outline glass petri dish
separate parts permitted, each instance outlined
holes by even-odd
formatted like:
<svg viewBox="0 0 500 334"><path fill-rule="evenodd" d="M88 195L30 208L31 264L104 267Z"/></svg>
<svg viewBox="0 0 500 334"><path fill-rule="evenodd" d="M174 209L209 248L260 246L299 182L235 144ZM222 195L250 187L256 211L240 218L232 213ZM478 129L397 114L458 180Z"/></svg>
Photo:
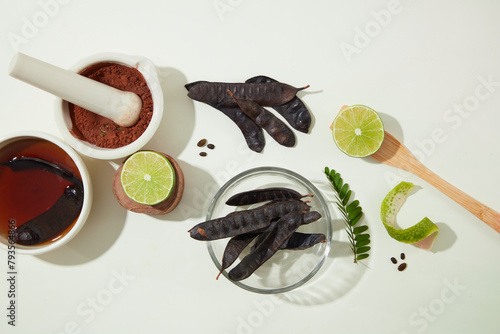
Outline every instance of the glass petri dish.
<svg viewBox="0 0 500 334"><path fill-rule="evenodd" d="M286 169L274 167L258 167L238 174L221 187L211 202L208 211L206 219L209 220L225 216L231 212L243 210L258 206L262 203L246 206L229 206L224 203L234 194L255 189L274 187L284 187L292 189L304 195L308 194L313 196L303 199L309 202L312 211L318 211L322 216L318 221L302 226L296 231L304 233L323 233L326 237L326 242L318 244L306 250L280 250L249 277L241 281L233 281L228 278L228 272L245 256L249 254L249 250L252 244L244 250L239 259L229 268L223 271L222 275L239 287L252 292L264 294L275 294L290 291L304 284L318 272L329 253L332 235L331 218L326 201L318 189L309 181L295 172ZM208 251L216 267L220 272L223 253L229 238L207 242Z"/></svg>

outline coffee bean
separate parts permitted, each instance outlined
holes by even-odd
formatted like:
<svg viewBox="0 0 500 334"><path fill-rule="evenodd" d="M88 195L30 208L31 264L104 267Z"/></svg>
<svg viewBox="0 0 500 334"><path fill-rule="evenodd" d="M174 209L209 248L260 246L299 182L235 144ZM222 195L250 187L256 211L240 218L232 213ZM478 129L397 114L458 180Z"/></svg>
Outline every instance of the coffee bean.
<svg viewBox="0 0 500 334"><path fill-rule="evenodd" d="M207 143L207 140L205 139L201 139L197 144L198 147L202 147L206 145L205 144Z"/></svg>
<svg viewBox="0 0 500 334"><path fill-rule="evenodd" d="M205 152L200 152L199 155L203 157L207 156L207 153Z"/></svg>
<svg viewBox="0 0 500 334"><path fill-rule="evenodd" d="M396 258L392 257L391 259L392 263L396 264L397 262Z"/></svg>
<svg viewBox="0 0 500 334"><path fill-rule="evenodd" d="M402 263L402 264L398 266L398 270L401 271L405 270L407 266L407 265L406 263Z"/></svg>
<svg viewBox="0 0 500 334"><path fill-rule="evenodd" d="M215 147L213 144L209 144L208 143L207 148L212 149L216 148Z"/></svg>

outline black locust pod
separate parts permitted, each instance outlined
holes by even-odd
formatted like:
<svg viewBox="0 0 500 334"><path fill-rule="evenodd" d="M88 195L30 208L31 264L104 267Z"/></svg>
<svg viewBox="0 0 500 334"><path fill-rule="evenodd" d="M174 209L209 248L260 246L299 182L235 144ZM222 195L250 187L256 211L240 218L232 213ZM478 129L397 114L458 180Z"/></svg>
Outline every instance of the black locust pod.
<svg viewBox="0 0 500 334"><path fill-rule="evenodd" d="M306 225L316 221L320 219L321 218L321 214L320 213L315 211L311 211L311 212L304 213L302 217L302 225ZM251 249L251 252L264 240L271 231L274 226L272 223L270 226L266 228L259 234L255 240L255 242Z"/></svg>
<svg viewBox="0 0 500 334"><path fill-rule="evenodd" d="M218 279L221 273L231 265L238 257L245 248L257 237L258 233L245 233L247 234L238 235L230 239L224 251L221 265L221 269L216 279Z"/></svg>
<svg viewBox="0 0 500 334"><path fill-rule="evenodd" d="M280 246L280 250L304 250L312 247L317 244L326 242L326 236L323 234L309 234L298 232L294 232L288 240L286 240L284 244ZM256 239L255 246L252 246L251 252L253 251L257 245L261 243L267 236L267 234L259 234L258 238L262 239Z"/></svg>
<svg viewBox="0 0 500 334"><path fill-rule="evenodd" d="M62 232L67 228L76 220L80 213L83 205L83 200L84 194L82 188L76 185L70 185L65 190L61 196L52 207L40 215L21 225L16 229L14 236L14 241L19 244L24 245L35 245L50 240Z"/></svg>
<svg viewBox="0 0 500 334"><path fill-rule="evenodd" d="M309 212L311 207L302 201L292 200L285 200L261 206L253 209L240 211L230 214L225 217L215 219L203 222L195 226L189 230L190 235L193 239L200 240L215 240L238 235L246 233L258 231L270 225L273 218L280 217L291 211Z"/></svg>
<svg viewBox="0 0 500 334"><path fill-rule="evenodd" d="M238 281L248 278L252 273L276 253L285 242L296 230L302 223L302 212L298 211L294 211L286 214L279 220L274 228L260 244L248 255L243 258L240 263L229 272L228 276L231 280Z"/></svg>
<svg viewBox="0 0 500 334"><path fill-rule="evenodd" d="M236 98L244 98L254 100L258 105L272 107L281 105L293 99L298 91L308 88L309 86L298 88L285 84L277 82L251 83L233 83L211 82L196 82L185 86L188 90L188 96L194 100L208 104L229 107L233 107L237 104L227 94L228 90L232 92Z"/></svg>
<svg viewBox="0 0 500 334"><path fill-rule="evenodd" d="M277 142L281 145L288 147L291 147L295 145L295 136L292 130L283 122L252 99L246 98L237 98L229 89L227 92L237 103L241 110L259 126L260 126Z"/></svg>
<svg viewBox="0 0 500 334"><path fill-rule="evenodd" d="M257 189L236 194L231 197L226 201L226 205L236 206L253 204L272 200L283 199L300 199L304 196L292 189L276 187L269 188Z"/></svg>
<svg viewBox="0 0 500 334"><path fill-rule="evenodd" d="M257 125L247 116L243 113L235 102L233 106L221 105L216 104L218 103L213 103L205 102L212 107L220 111L225 115L231 119L238 127L242 133L246 142L248 147L252 150L256 152L261 152L265 145L265 140L262 128ZM185 87L189 92L194 87L200 84L207 83L207 81L197 81L185 85Z"/></svg>
<svg viewBox="0 0 500 334"><path fill-rule="evenodd" d="M0 162L0 164L8 167L14 172L37 169L47 171L59 176L74 184L78 185L81 189L84 186L81 180L75 176L69 171L62 167L58 165L42 159L31 157L17 157L7 162Z"/></svg>
<svg viewBox="0 0 500 334"><path fill-rule="evenodd" d="M326 236L323 234L308 234L296 232L280 247L280 249L295 250L303 250L312 247L317 244L326 242Z"/></svg>
<svg viewBox="0 0 500 334"><path fill-rule="evenodd" d="M227 107L214 105L210 105L220 111L230 118L238 127L242 133L244 137L248 147L252 150L256 152L261 152L265 145L265 140L262 128L260 127L252 120L245 114L242 111L238 106L232 107Z"/></svg>
<svg viewBox="0 0 500 334"><path fill-rule="evenodd" d="M308 133L311 122L311 115L308 109L299 97L294 96L291 100L283 104L272 107L280 114L281 114L292 127L301 132ZM257 76L247 80L246 83L265 83L278 82L271 78L264 76Z"/></svg>
<svg viewBox="0 0 500 334"><path fill-rule="evenodd" d="M197 82L192 82L187 84L184 86L188 91L194 86L201 83L207 83L207 81L195 81Z"/></svg>

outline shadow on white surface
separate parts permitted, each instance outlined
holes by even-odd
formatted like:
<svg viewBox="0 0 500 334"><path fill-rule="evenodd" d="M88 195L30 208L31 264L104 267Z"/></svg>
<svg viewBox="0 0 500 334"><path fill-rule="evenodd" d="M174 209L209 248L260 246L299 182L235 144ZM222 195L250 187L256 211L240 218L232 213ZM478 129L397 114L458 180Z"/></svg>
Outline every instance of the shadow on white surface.
<svg viewBox="0 0 500 334"><path fill-rule="evenodd" d="M387 114L383 113L378 113L381 118L384 124L384 129L395 137L402 142L404 141L404 137L403 130L400 125L398 121L393 117Z"/></svg>
<svg viewBox="0 0 500 334"><path fill-rule="evenodd" d="M314 94L323 93L323 90L318 90L320 91L301 91L297 93L297 97L301 99L301 100L309 111L310 113L311 119L311 123L309 129L308 134L311 134L314 128L316 123L316 119L314 114L308 104L306 100L308 100L303 98L305 96Z"/></svg>
<svg viewBox="0 0 500 334"><path fill-rule="evenodd" d="M384 125L384 130L388 132L396 138L402 143L404 143L404 138L403 131L400 125L397 120L393 117L389 115L382 113L378 113L381 118ZM370 157L365 157L367 158L363 158L363 160L369 163L378 164L382 164L376 160L375 159ZM393 169L393 167L389 168Z"/></svg>
<svg viewBox="0 0 500 334"><path fill-rule="evenodd" d="M160 83L162 87L164 102L164 111L161 123L156 133L149 143L157 149L177 159L180 153L184 150L193 134L195 119L194 102L187 97L187 91L184 86L188 82L183 73L174 68L168 67L157 67L157 71Z"/></svg>
<svg viewBox="0 0 500 334"><path fill-rule="evenodd" d="M319 273L309 282L297 289L277 296L277 298L282 299L287 302L300 305L319 305L328 303L339 299L345 295L357 285L368 268L365 262L370 259L366 259L356 264L353 263L353 255L343 229L344 225L343 221L337 219L332 221L334 232L331 245L330 252L326 261Z"/></svg>
<svg viewBox="0 0 500 334"><path fill-rule="evenodd" d="M38 256L41 260L52 263L62 265L77 265L91 261L99 257L107 251L114 243L118 238L124 227L127 211L120 206L116 200L112 192L112 181L115 170L108 162L99 160L89 159L85 159L85 163L89 171L93 187L93 201L91 211L85 224L77 235L65 245L60 248L49 253Z"/></svg>
<svg viewBox="0 0 500 334"><path fill-rule="evenodd" d="M211 174L204 170L193 166L183 161L177 160L184 174L185 186L181 200L176 208L168 214L163 215L151 216L152 217L161 220L174 221L181 222L193 218L202 219L206 214L209 203L211 201L218 189L218 186ZM203 184L203 188L199 186Z"/></svg>
<svg viewBox="0 0 500 334"><path fill-rule="evenodd" d="M452 247L455 242L456 242L457 238L456 234L447 224L443 223L435 223L439 228L439 234L435 240L435 242L431 250L434 253L444 251Z"/></svg>

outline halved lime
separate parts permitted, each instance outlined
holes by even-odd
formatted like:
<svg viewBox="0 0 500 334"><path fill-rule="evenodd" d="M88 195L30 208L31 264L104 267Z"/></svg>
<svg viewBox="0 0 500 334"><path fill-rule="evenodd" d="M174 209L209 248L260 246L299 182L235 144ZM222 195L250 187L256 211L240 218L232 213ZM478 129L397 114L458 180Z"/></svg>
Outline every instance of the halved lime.
<svg viewBox="0 0 500 334"><path fill-rule="evenodd" d="M142 204L151 205L157 204L169 197L175 184L175 173L173 167L166 157L158 153L150 151L140 151L135 153L126 160L122 168L121 177L121 184L126 195L134 201Z"/></svg>
<svg viewBox="0 0 500 334"><path fill-rule="evenodd" d="M384 127L381 119L377 112L372 109L362 105L355 105L341 109L332 124L333 136L334 141L340 150L351 157L366 157L376 152L380 147L384 138Z"/></svg>

